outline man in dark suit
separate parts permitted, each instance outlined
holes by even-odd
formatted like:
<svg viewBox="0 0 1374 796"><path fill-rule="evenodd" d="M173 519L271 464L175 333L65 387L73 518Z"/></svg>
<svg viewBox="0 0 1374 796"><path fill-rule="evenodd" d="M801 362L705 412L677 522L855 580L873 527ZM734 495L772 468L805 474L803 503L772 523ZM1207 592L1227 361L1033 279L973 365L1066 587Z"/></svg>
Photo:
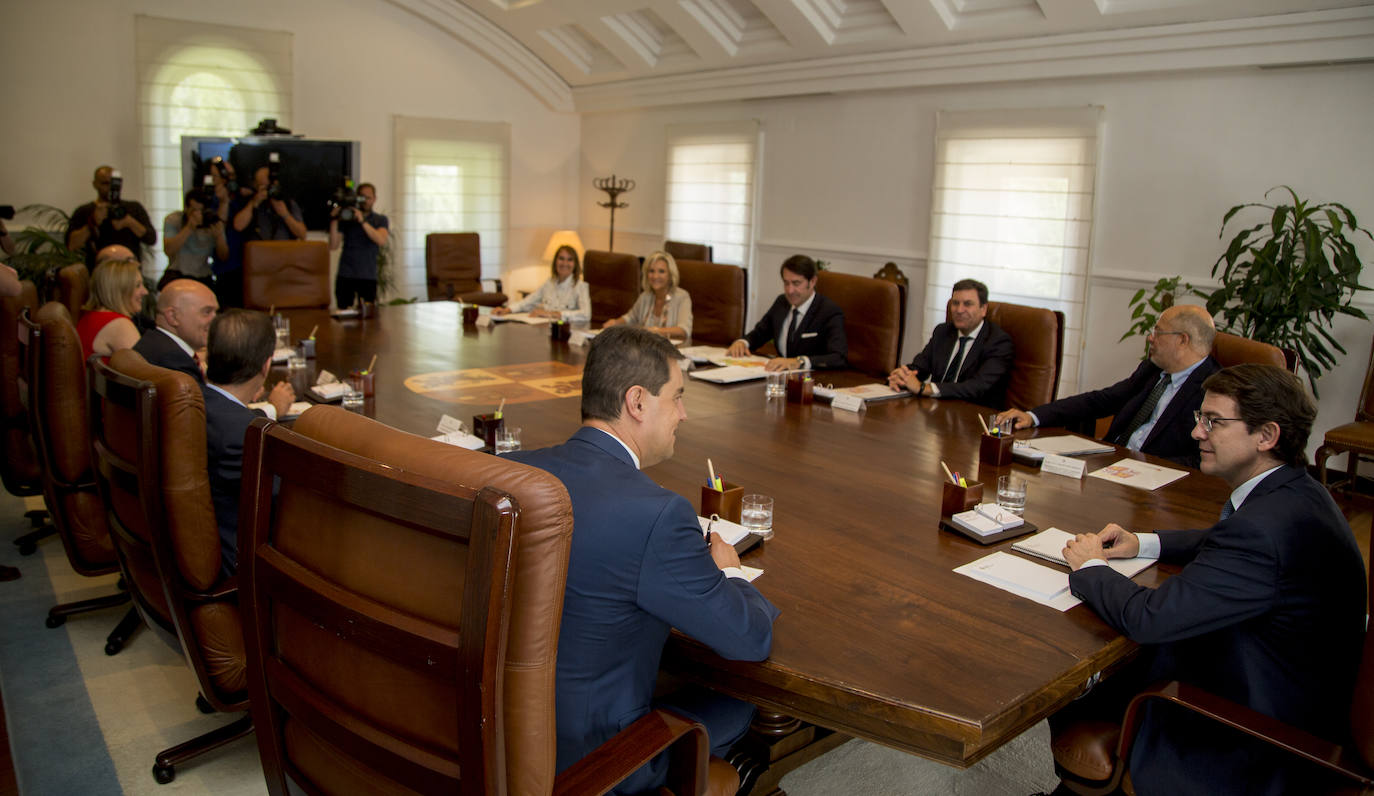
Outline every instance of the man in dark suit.
<svg viewBox="0 0 1374 796"><path fill-rule="evenodd" d="M744 578L735 550L714 533L704 539L694 509L686 499L661 487L639 470L672 457L677 424L684 419L681 355L665 338L641 328L622 325L605 330L594 339L585 364L582 387L582 426L564 445L508 456L547 471L561 479L571 497L575 526L566 585L556 676L557 766L561 772L651 709L660 660L669 630L675 627L730 660L762 660L769 655L776 608ZM712 753L720 757L749 728L753 706L697 687L667 695L658 704L703 722L709 734ZM616 787L616 794L650 791L663 784L667 760L661 755Z"/></svg>
<svg viewBox="0 0 1374 796"><path fill-rule="evenodd" d="M206 346L208 331L219 307L214 292L208 287L194 279L176 279L165 285L158 297L155 327L145 332L133 348L151 364L187 373L204 385L204 376L195 355L196 351Z"/></svg>
<svg viewBox="0 0 1374 796"><path fill-rule="evenodd" d="M1012 408L998 415L997 422L1014 421L1015 429L1037 426L1088 428L1099 418L1115 415L1104 440L1192 467L1198 466L1198 448L1191 438L1193 414L1202 400L1201 383L1220 367L1209 354L1216 331L1211 317L1202 306L1178 305L1164 310L1149 336L1149 357L1126 379L1108 387L1051 402L1027 412Z"/></svg>
<svg viewBox="0 0 1374 796"><path fill-rule="evenodd" d="M969 278L955 283L947 306L950 320L936 326L925 348L906 366L901 366L889 375L889 385L894 389L907 389L916 395L959 399L994 407L1003 406L1014 360L1014 345L1009 335L993 322L986 320L988 289L983 283Z"/></svg>
<svg viewBox="0 0 1374 796"><path fill-rule="evenodd" d="M1364 630L1365 577L1363 560L1346 521L1326 490L1307 473L1305 448L1316 410L1296 376L1276 366L1247 364L1231 367L1208 378L1192 436L1199 443L1202 472L1223 478L1233 490L1217 524L1208 529L1134 534L1113 523L1099 533L1079 535L1064 548L1072 591L1113 627L1144 646L1142 661L1126 673L1127 682L1106 681L1103 696L1093 692L1073 712L1125 705L1123 698L1156 680L1176 678L1338 743L1349 733L1349 712ZM1137 793L1275 793L1326 792L1297 785L1313 773L1285 768L1284 757L1181 710L1157 704L1150 707L1128 764ZM1151 590L1106 567L1106 559L1138 555L1185 563L1182 571Z"/></svg>
<svg viewBox="0 0 1374 796"><path fill-rule="evenodd" d="M276 338L271 319L263 313L240 309L232 309L215 317L208 331L206 382L202 387L206 416L207 463L212 497L221 543L222 573L231 576L237 569L237 521L244 440L249 423L265 414L248 408L247 404L257 399L263 388L270 366ZM284 416L295 397L293 388L287 381L279 381L267 396L274 418Z"/></svg>
<svg viewBox="0 0 1374 796"><path fill-rule="evenodd" d="M847 366L847 348L843 312L833 301L815 292L817 268L815 261L805 255L797 254L785 260L780 269L784 291L746 337L736 340L728 349L728 356L745 356L772 340L781 355L767 362L767 370L818 369L838 369Z"/></svg>

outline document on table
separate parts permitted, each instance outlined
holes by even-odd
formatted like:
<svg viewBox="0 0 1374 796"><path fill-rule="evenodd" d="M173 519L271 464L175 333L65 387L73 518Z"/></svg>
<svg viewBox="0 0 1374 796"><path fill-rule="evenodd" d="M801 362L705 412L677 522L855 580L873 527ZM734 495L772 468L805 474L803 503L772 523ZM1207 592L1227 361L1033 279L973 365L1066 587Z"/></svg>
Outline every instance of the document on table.
<svg viewBox="0 0 1374 796"><path fill-rule="evenodd" d="M313 404L306 401L296 401L291 404L284 415L274 418L279 421L296 418L305 411L310 408ZM275 409L271 403L267 401L260 401L247 404L248 408L262 411L264 414L268 414L267 410L270 406L275 412Z"/></svg>
<svg viewBox="0 0 1374 796"><path fill-rule="evenodd" d="M712 532L716 533L733 546L739 545L751 532L741 525L725 520L718 519L714 520L704 517L698 516L698 521L704 535L709 524ZM762 569L741 565L741 569L747 581L751 582L764 573Z"/></svg>
<svg viewBox="0 0 1374 796"><path fill-rule="evenodd" d="M1026 441L1028 445L1044 453L1051 453L1061 455L1088 455L1115 451L1115 446L1079 436L1069 434L1054 436L1034 438Z"/></svg>
<svg viewBox="0 0 1374 796"><path fill-rule="evenodd" d="M770 360L771 358L753 355L747 355L735 357L731 357L725 354L711 358L709 361L713 364L720 366L753 367L762 369Z"/></svg>
<svg viewBox="0 0 1374 796"><path fill-rule="evenodd" d="M485 445L485 440L462 431L455 431L434 435L429 439L471 450L477 450L481 448Z"/></svg>
<svg viewBox="0 0 1374 796"><path fill-rule="evenodd" d="M723 347L700 345L694 346L684 346L679 349L681 354L695 362L700 363L710 362L715 359L724 358L727 354L727 349Z"/></svg>
<svg viewBox="0 0 1374 796"><path fill-rule="evenodd" d="M551 319L546 317L535 317L526 311L525 313L510 313L502 315L494 315L489 316L496 322L517 322L529 325L541 325L550 323Z"/></svg>
<svg viewBox="0 0 1374 796"><path fill-rule="evenodd" d="M725 384L765 378L766 372L762 367L738 366L725 366L702 371L693 370L689 372L689 376L696 379Z"/></svg>
<svg viewBox="0 0 1374 796"><path fill-rule="evenodd" d="M1134 487L1147 490L1154 490L1186 476L1186 471L1162 466L1131 459L1124 459L1113 464L1088 474L1088 476L1125 484Z"/></svg>
<svg viewBox="0 0 1374 796"><path fill-rule="evenodd" d="M1042 565L1036 564L1008 553L999 551L957 568L955 572L1060 611L1066 611L1082 602L1069 591L1068 574Z"/></svg>
<svg viewBox="0 0 1374 796"><path fill-rule="evenodd" d="M874 383L852 387L838 388L815 386L814 393L817 397L832 398L836 395L853 395L867 402L875 402L904 397L912 397L912 393L906 390L895 390L885 383Z"/></svg>
<svg viewBox="0 0 1374 796"><path fill-rule="evenodd" d="M1062 555L1062 550L1069 541L1073 539L1073 535L1063 530L1052 527L1012 544L1012 549L1066 566L1069 564ZM1155 563L1157 559L1151 558L1136 557L1127 559L1107 559L1108 566L1127 577L1132 577Z"/></svg>

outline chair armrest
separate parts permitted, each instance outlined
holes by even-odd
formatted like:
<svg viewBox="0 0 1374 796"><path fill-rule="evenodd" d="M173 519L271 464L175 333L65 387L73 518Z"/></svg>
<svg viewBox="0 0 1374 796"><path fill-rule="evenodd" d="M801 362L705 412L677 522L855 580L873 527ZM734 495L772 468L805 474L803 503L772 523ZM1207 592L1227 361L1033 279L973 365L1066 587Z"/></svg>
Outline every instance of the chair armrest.
<svg viewBox="0 0 1374 796"><path fill-rule="evenodd" d="M1118 754L1119 760L1126 761L1143 716L1144 703L1152 699L1164 700L1233 728L1322 767L1353 779L1367 788L1374 785L1374 776L1352 750L1322 739L1267 715L1195 687L1176 681L1169 681L1150 688L1134 697L1128 707L1122 725L1122 733Z"/></svg>
<svg viewBox="0 0 1374 796"><path fill-rule="evenodd" d="M670 749L668 786L679 796L700 796L705 793L709 749L706 731L703 726L664 709L657 709L644 716L608 740L590 754L566 769L556 777L553 792L562 796L595 796L606 793L665 749Z"/></svg>

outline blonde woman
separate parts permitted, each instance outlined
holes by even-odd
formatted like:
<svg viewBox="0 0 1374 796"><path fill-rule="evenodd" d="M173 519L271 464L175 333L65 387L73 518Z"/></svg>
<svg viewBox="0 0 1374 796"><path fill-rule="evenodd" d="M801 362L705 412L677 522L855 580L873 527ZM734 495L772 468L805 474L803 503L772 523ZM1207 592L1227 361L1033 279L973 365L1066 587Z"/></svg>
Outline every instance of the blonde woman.
<svg viewBox="0 0 1374 796"><path fill-rule="evenodd" d="M624 324L644 327L653 332L672 338L690 338L692 327L692 309L690 295L678 286L679 272L674 258L665 252L658 251L649 256L645 261L642 271L642 292L630 310L623 316L606 321L603 328Z"/></svg>
<svg viewBox="0 0 1374 796"><path fill-rule="evenodd" d="M131 317L141 311L143 297L148 293L144 283L140 262L133 260L117 260L103 263L97 267L91 277L90 287L91 295L77 324L77 329L85 358L98 354L107 357L117 350L133 347L141 337Z"/></svg>
<svg viewBox="0 0 1374 796"><path fill-rule="evenodd" d="M590 320L591 304L588 285L582 278L582 270L577 250L565 244L558 249L551 264L551 277L529 296L509 307L494 308L492 313L499 316L512 312L528 312L534 317L544 317L574 321Z"/></svg>

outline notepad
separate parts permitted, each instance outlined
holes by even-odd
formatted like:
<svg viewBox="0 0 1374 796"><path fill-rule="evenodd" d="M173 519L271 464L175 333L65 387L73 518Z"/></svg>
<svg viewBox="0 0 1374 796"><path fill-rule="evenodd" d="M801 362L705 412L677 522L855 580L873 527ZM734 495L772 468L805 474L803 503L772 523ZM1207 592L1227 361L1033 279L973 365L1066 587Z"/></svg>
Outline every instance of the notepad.
<svg viewBox="0 0 1374 796"><path fill-rule="evenodd" d="M867 403L877 402L904 397L912 397L912 393L905 390L895 390L885 383L873 383L854 387L836 388L818 386L814 387L814 396L832 399L836 395L852 395L859 398Z"/></svg>
<svg viewBox="0 0 1374 796"><path fill-rule="evenodd" d="M1063 547L1075 536L1065 531L1051 527L1039 533L1013 543L1011 549L1066 566L1069 564L1062 554ZM1155 563L1157 559L1149 558L1136 557L1127 559L1107 559L1108 566L1127 577L1133 577Z"/></svg>
<svg viewBox="0 0 1374 796"><path fill-rule="evenodd" d="M1012 555L1008 553L999 551L957 568L952 571L1060 611L1066 611L1082 602L1069 591L1068 574Z"/></svg>
<svg viewBox="0 0 1374 796"><path fill-rule="evenodd" d="M276 417L277 421L292 419L298 416L311 407L312 403L304 401L298 401L291 404L284 415L280 415ZM275 409L271 403L267 401L260 401L247 404L249 409L260 410L267 414L267 407L273 407L273 412Z"/></svg>
<svg viewBox="0 0 1374 796"><path fill-rule="evenodd" d="M471 450L478 450L485 446L485 440L463 431L452 431L454 432L440 433L429 438L433 440Z"/></svg>
<svg viewBox="0 0 1374 796"><path fill-rule="evenodd" d="M692 378L717 383L734 383L765 378L766 372L762 367L736 366L725 366L702 371L692 370L689 374Z"/></svg>
<svg viewBox="0 0 1374 796"><path fill-rule="evenodd" d="M698 516L698 521L704 536L709 523L711 527L711 532L719 534L725 541L735 547L737 553L741 554L752 548L762 541L762 537L738 524L726 520L718 519L712 520L705 517Z"/></svg>
<svg viewBox="0 0 1374 796"><path fill-rule="evenodd" d="M311 387L308 391L318 400L324 402L330 402L340 400L344 394L351 391L350 385L335 382L328 384L318 384Z"/></svg>
<svg viewBox="0 0 1374 796"><path fill-rule="evenodd" d="M974 509L951 515L951 521L964 528L981 536L986 536L1023 525L1024 521L1022 517L1001 509L995 504L977 504Z"/></svg>
<svg viewBox="0 0 1374 796"><path fill-rule="evenodd" d="M724 358L727 354L727 348L715 346L695 345L697 346L684 346L679 349L681 354L695 362L702 363L706 363L718 358Z"/></svg>
<svg viewBox="0 0 1374 796"><path fill-rule="evenodd" d="M1069 456L1074 455L1088 455L1111 452L1115 450L1115 446L1075 435L1059 435L1047 437L1037 437L1027 441L1028 445L1042 452Z"/></svg>
<svg viewBox="0 0 1374 796"><path fill-rule="evenodd" d="M500 315L494 315L489 316L496 322L517 322L529 325L542 325L550 323L551 319L547 317L536 317L527 312L523 313L511 313Z"/></svg>

